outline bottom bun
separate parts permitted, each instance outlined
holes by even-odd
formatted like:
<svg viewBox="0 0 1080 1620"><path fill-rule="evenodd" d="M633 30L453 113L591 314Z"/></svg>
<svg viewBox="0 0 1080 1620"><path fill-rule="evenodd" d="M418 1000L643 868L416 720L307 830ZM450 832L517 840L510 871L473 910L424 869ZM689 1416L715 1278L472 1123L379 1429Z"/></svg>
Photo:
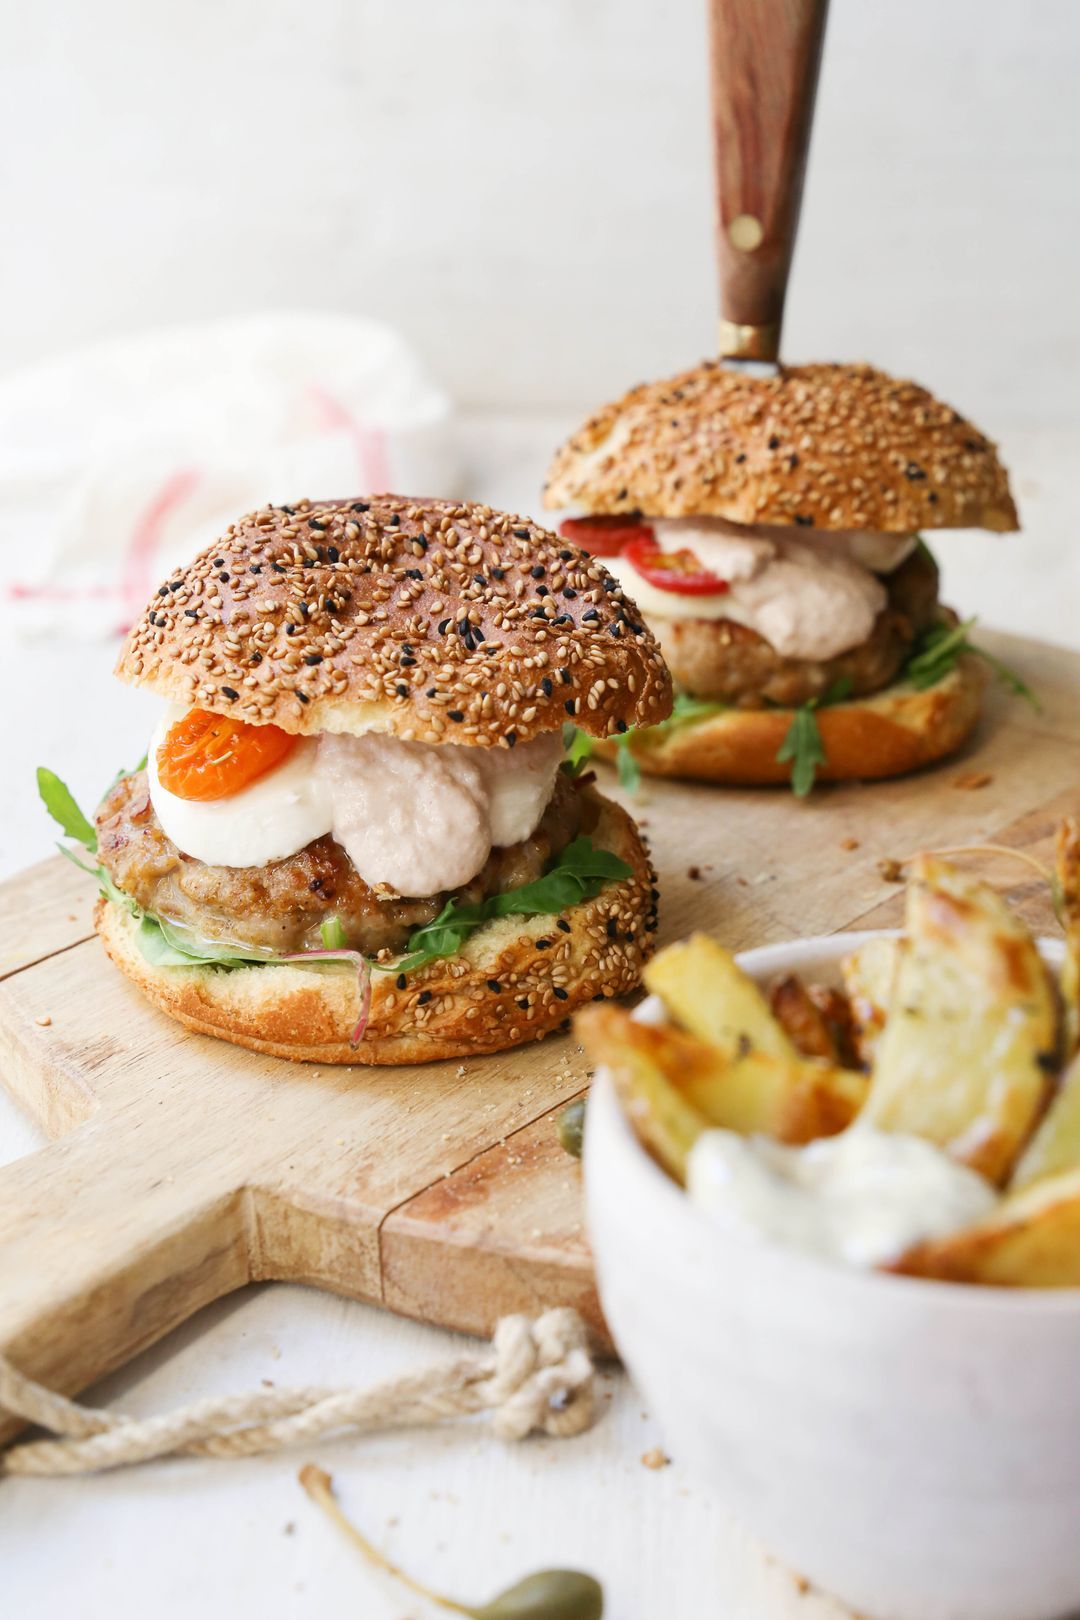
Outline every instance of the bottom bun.
<svg viewBox="0 0 1080 1620"><path fill-rule="evenodd" d="M818 781L873 779L901 775L940 760L963 746L978 721L986 676L981 660L965 653L946 676L931 687L920 691L908 683L897 683L875 694L814 711L826 758L815 774ZM643 772L734 785L770 785L790 782L791 764L777 759L793 719L792 709L730 709L689 721L669 723L638 732L619 746L628 747ZM595 752L613 759L616 746L607 740L595 744Z"/></svg>
<svg viewBox="0 0 1080 1620"><path fill-rule="evenodd" d="M590 834L595 846L616 854L632 868L632 876L607 884L595 898L572 906L559 916L507 917L483 926L454 957L437 959L409 973L402 989L394 972L373 971L370 1015L364 1037L355 1048L349 1042L358 1017L358 978L351 968L313 964L165 967L148 963L137 944L138 923L125 908L102 898L94 919L109 956L156 1006L188 1028L269 1055L320 1063L384 1065L415 1063L496 1052L543 1036L562 1025L579 1006L597 997L619 996L638 987L655 928L655 887L646 849L634 823L621 808L587 789L597 821Z"/></svg>

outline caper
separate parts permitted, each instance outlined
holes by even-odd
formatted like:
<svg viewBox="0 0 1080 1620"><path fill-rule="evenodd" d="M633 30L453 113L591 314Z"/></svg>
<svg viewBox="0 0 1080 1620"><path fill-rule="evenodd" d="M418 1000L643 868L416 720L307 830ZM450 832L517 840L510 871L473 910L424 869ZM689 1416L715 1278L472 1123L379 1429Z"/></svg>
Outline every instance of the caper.
<svg viewBox="0 0 1080 1620"><path fill-rule="evenodd" d="M559 1114L557 1124L559 1141L564 1150L579 1159L582 1155L584 1131L586 1115L586 1099L582 1097L571 1101Z"/></svg>
<svg viewBox="0 0 1080 1620"><path fill-rule="evenodd" d="M603 1613L603 1593L600 1585L592 1576L573 1570L553 1569L536 1572L524 1578L481 1607L467 1610L473 1620L599 1620Z"/></svg>

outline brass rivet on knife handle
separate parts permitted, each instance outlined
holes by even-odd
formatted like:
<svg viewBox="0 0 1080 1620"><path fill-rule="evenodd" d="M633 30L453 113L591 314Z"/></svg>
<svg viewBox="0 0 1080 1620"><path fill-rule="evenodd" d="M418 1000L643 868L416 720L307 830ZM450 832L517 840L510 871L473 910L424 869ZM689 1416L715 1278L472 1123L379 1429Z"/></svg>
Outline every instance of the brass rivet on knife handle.
<svg viewBox="0 0 1080 1620"><path fill-rule="evenodd" d="M721 317L719 336L720 357L772 361L778 359L786 290L796 235L824 34L828 0L709 0L711 83Z"/></svg>

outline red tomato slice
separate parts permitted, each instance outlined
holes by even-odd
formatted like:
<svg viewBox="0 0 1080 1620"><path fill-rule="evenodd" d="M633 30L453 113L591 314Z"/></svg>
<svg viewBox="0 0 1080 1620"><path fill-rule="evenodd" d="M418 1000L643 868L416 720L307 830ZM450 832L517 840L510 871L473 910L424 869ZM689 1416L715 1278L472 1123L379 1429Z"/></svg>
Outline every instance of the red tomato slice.
<svg viewBox="0 0 1080 1620"><path fill-rule="evenodd" d="M595 516L562 521L559 530L560 535L591 554L602 557L618 555L627 543L635 539L653 537L653 531L645 524L622 516Z"/></svg>
<svg viewBox="0 0 1080 1620"><path fill-rule="evenodd" d="M272 725L255 725L195 708L169 728L157 755L158 777L163 787L175 796L192 801L219 800L236 794L282 761L296 745L298 738Z"/></svg>
<svg viewBox="0 0 1080 1620"><path fill-rule="evenodd" d="M662 552L650 533L640 538L631 540L624 548L624 557L648 583L661 590L690 596L723 594L730 590L730 584L704 569L689 551L683 549L673 553Z"/></svg>

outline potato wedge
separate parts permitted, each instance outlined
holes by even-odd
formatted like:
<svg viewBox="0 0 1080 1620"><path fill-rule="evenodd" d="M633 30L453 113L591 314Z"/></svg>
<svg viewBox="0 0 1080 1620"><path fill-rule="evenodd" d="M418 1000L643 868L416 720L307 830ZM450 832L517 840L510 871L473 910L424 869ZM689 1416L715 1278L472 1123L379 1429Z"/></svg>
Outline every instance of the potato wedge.
<svg viewBox="0 0 1080 1620"><path fill-rule="evenodd" d="M1003 1183L1048 1102L1057 1065L1059 1034L1055 988L1028 932L991 888L934 857L918 856L907 893L907 936L901 948L887 1021L877 1045L873 1077L863 1117L878 1128L922 1135L997 1184Z"/></svg>
<svg viewBox="0 0 1080 1620"><path fill-rule="evenodd" d="M754 1050L734 1059L684 1030L635 1022L622 1013L622 1024L602 1016L615 1009L589 1009L579 1017L581 1037L590 1056L616 1070L616 1061L603 1053L617 1040L619 1063L629 1064L631 1053L639 1065L656 1072L707 1126L719 1127L743 1134L764 1133L788 1144L802 1144L817 1137L834 1134L849 1125L864 1101L868 1082L860 1073L842 1070L827 1062L795 1056L784 1058ZM664 1099L665 1117L675 1109L671 1099Z"/></svg>
<svg viewBox="0 0 1080 1620"><path fill-rule="evenodd" d="M651 1043L641 1037L654 1033L647 1025L635 1023L622 1008L598 1004L587 1007L576 1016L574 1027L592 1061L610 1068L620 1098L639 1140L675 1180L685 1186L687 1157L698 1136L709 1127L710 1121L672 1085L650 1050Z"/></svg>
<svg viewBox="0 0 1080 1620"><path fill-rule="evenodd" d="M1056 874L1059 888L1066 952L1060 978L1061 991L1064 1005L1064 1035L1066 1056L1071 1057L1080 1046L1080 824L1075 817L1065 817L1059 825L1056 837Z"/></svg>
<svg viewBox="0 0 1080 1620"><path fill-rule="evenodd" d="M1008 1189L1010 1195L1039 1180L1062 1171L1080 1167L1080 1054L1077 1054L1061 1080L1046 1113L1015 1167Z"/></svg>
<svg viewBox="0 0 1080 1620"><path fill-rule="evenodd" d="M842 979L851 1006L855 1052L861 1064L868 1069L872 1066L877 1044L885 1024L900 956L900 939L881 936L870 940L846 957L841 964Z"/></svg>
<svg viewBox="0 0 1080 1620"><path fill-rule="evenodd" d="M825 1059L842 1067L855 1068L859 1062L853 1044L854 1029L850 1004L844 992L820 986L807 986L796 974L787 974L776 980L769 988L769 1007L799 1055Z"/></svg>
<svg viewBox="0 0 1080 1620"><path fill-rule="evenodd" d="M1020 1193L1008 1195L983 1222L948 1236L919 1244L888 1269L904 1274L956 1282L1047 1288L1080 1286L1080 1167L1037 1181Z"/></svg>
<svg viewBox="0 0 1080 1620"><path fill-rule="evenodd" d="M795 1048L771 1013L766 998L750 978L739 968L731 954L709 936L699 933L660 952L644 969L645 988L661 997L672 1019L731 1058L752 1050L787 1058L795 1057Z"/></svg>

